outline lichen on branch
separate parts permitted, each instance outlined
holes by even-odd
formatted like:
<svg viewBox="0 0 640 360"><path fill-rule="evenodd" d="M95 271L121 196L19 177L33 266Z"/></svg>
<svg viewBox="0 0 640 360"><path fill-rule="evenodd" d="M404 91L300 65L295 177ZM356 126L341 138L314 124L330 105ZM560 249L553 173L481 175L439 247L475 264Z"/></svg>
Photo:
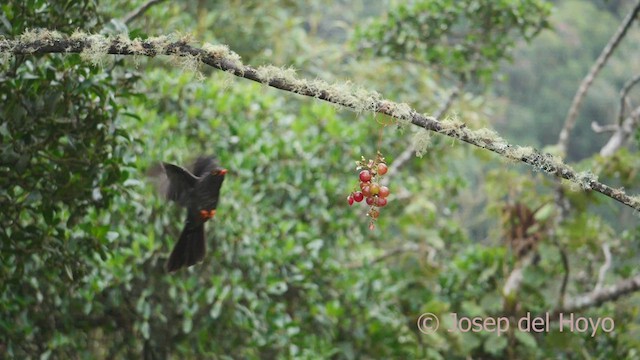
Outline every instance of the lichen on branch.
<svg viewBox="0 0 640 360"><path fill-rule="evenodd" d="M145 39L131 39L123 35L115 36L91 35L78 32L68 36L50 30L31 30L16 39L0 39L0 54L4 59L7 55L34 55L55 53L66 54L81 54L82 58L96 65L102 64L104 59L112 55L126 55L154 57L160 55L172 57L178 63L192 67L195 61L249 80L255 81L282 90L322 100L358 112L375 112L387 115L397 120L399 124L410 124L494 152L509 160L523 162L536 169L579 185L581 189L597 191L630 207L640 211L640 198L636 196L629 196L623 190L612 188L598 181L596 177L589 172L577 172L558 158L548 154L544 154L534 148L511 145L494 131L487 129L474 130L467 128L463 122L456 120L444 121L419 113L406 104L393 102L385 99L378 92L366 90L351 83L338 83L330 84L322 80L308 80L297 76L293 69L270 66L255 68L243 64L239 56L224 45L203 44L202 48L190 45L191 39L187 36L176 35L153 37ZM424 144L425 139L415 139Z"/></svg>

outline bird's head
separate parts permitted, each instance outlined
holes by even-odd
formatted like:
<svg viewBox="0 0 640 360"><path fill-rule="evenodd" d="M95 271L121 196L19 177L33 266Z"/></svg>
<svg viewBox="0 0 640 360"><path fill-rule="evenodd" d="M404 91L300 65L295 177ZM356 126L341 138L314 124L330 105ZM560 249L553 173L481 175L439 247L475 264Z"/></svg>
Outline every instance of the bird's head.
<svg viewBox="0 0 640 360"><path fill-rule="evenodd" d="M226 169L215 169L211 171L211 174L215 176L223 176L229 171Z"/></svg>

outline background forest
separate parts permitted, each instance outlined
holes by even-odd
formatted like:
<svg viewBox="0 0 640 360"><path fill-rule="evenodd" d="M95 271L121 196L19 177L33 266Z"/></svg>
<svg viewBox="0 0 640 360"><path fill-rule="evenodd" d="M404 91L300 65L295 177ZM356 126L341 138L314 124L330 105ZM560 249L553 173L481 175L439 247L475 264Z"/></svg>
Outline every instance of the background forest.
<svg viewBox="0 0 640 360"><path fill-rule="evenodd" d="M454 359L640 359L640 237L637 212L605 196L560 183L550 175L441 135L394 125L382 115L344 110L322 101L294 95L203 66L198 69L166 57L105 56L95 65L78 55L2 56L0 65L0 357L23 359L137 358ZM578 87L629 12L640 6L636 0L500 0L331 1L223 0L154 1L137 13L144 1L75 1L11 0L0 5L0 38L13 39L33 28L142 37L189 34L194 43L226 44L248 64L293 67L302 78L351 83L434 116L461 121L471 129L493 128L510 142L564 157L575 169L592 171L601 181L637 195L640 166L637 150L640 86L631 86L622 110L620 92L640 71L640 21L635 20L587 92L567 144L557 140ZM160 161L187 165L197 154L215 154L228 170L217 214L207 227L208 253L201 264L173 274L165 273L164 264L183 226L183 210L159 196L147 171ZM615 319L614 332L560 332L554 321L549 332L446 332L453 326L446 315L453 312L470 317L507 316L516 320L529 313L575 312L577 316ZM358 184L354 161L374 157L379 150L389 160L389 201L371 232L364 205L349 207L345 198ZM600 154L613 133L606 128L630 118L630 139L611 153ZM426 312L440 316L441 331L424 335L416 321Z"/></svg>

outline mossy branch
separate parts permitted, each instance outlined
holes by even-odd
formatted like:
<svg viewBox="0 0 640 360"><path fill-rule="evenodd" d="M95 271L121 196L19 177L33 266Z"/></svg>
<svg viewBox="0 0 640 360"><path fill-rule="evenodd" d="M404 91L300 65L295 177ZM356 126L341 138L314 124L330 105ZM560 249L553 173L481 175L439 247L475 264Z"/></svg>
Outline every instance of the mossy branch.
<svg viewBox="0 0 640 360"><path fill-rule="evenodd" d="M436 118L419 113L406 104L389 101L376 92L371 92L347 83L332 84L319 80L308 80L297 77L293 69L284 69L272 66L253 67L242 64L239 56L223 45L204 44L201 48L189 45L189 39L164 36L143 39L130 39L124 35L114 36L90 35L79 32L67 36L52 31L41 30L27 32L17 39L0 39L0 54L5 58L12 55L34 55L56 53L66 54L77 53L84 59L98 65L108 55L138 55L151 57L165 55L187 60L182 62L190 65L203 63L217 69L282 90L319 99L348 108L357 112L369 111L387 115L396 119L401 123L409 123L421 128L444 135L493 152L511 160L525 163L536 169L577 184L583 189L597 191L636 210L640 210L640 197L627 195L623 190L612 188L598 181L595 175L589 172L577 172L558 158L529 147L523 147L509 144L496 133L488 129L470 130L464 123L456 121L440 121Z"/></svg>

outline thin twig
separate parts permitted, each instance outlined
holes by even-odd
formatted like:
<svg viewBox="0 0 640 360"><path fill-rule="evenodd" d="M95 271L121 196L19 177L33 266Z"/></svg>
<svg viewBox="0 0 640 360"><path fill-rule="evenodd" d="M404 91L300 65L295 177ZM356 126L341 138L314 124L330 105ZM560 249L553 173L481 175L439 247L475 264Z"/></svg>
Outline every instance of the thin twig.
<svg viewBox="0 0 640 360"><path fill-rule="evenodd" d="M558 298L558 303L557 308L562 308L564 305L567 287L570 274L570 269L568 257L565 249L563 245L559 242L554 235L554 242L558 248L562 263L564 271L563 279L560 290Z"/></svg>
<svg viewBox="0 0 640 360"><path fill-rule="evenodd" d="M580 85L574 97L563 127L559 135L558 145L563 155L567 152L570 133L574 126L576 121L580 105L593 81L603 67L623 38L640 11L640 0L638 1L623 21L613 36L602 51L598 58L591 68L589 72Z"/></svg>
<svg viewBox="0 0 640 360"><path fill-rule="evenodd" d="M415 150L413 144L410 143L400 155L394 159L389 168L388 175L384 180L385 183L388 183L390 177L397 173L400 168L411 158ZM435 118L439 119L448 111L452 104L459 94L463 84L459 84L453 89L446 99L441 105L434 115Z"/></svg>
<svg viewBox="0 0 640 360"><path fill-rule="evenodd" d="M627 116L623 122L616 130L605 145L601 148L600 153L601 156L606 157L613 155L618 149L625 145L633 133L640 121L640 105Z"/></svg>
<svg viewBox="0 0 640 360"><path fill-rule="evenodd" d="M601 125L597 122L596 121L592 121L591 126L592 130L597 134L602 133L614 132L618 129L619 125L615 124Z"/></svg>
<svg viewBox="0 0 640 360"><path fill-rule="evenodd" d="M619 202L640 211L640 198L627 195L622 189L615 189L600 182L590 172L577 172L559 159L529 147L522 147L508 143L494 132L484 129L473 131L460 122L443 122L431 116L426 116L405 104L396 103L383 98L377 93L347 88L343 85L332 85L319 80L311 81L296 77L292 72L270 66L255 68L244 65L239 61L239 57L223 46L207 46L203 49L191 46L184 40L168 42L166 37L130 40L122 36L110 37L77 34L71 38L60 38L60 34L45 33L39 37L29 33L25 40L0 40L0 53L27 55L34 55L52 53L82 53L88 49L88 59L95 59L105 54L154 56L161 55L168 55L187 58L189 62L200 62L228 73L282 90L305 96L316 98L357 111L371 111L390 116L401 122L409 123L429 131L438 133L495 153L509 159L522 162L556 177L565 179L580 185L584 190L594 190Z"/></svg>
<svg viewBox="0 0 640 360"><path fill-rule="evenodd" d="M610 247L608 243L602 243L602 249L604 254L605 260L602 266L600 267L597 281L593 291L596 292L600 291L605 281L605 277L607 272L611 266L611 254Z"/></svg>
<svg viewBox="0 0 640 360"><path fill-rule="evenodd" d="M149 0L136 9L132 11L125 16L122 21L127 25L134 20L140 16L145 12L152 6L161 2L165 0Z"/></svg>
<svg viewBox="0 0 640 360"><path fill-rule="evenodd" d="M620 108L618 116L618 125L622 125L624 118L625 108L627 101L627 96L630 91L636 84L640 83L640 73L633 78L628 81L623 87L620 92Z"/></svg>

